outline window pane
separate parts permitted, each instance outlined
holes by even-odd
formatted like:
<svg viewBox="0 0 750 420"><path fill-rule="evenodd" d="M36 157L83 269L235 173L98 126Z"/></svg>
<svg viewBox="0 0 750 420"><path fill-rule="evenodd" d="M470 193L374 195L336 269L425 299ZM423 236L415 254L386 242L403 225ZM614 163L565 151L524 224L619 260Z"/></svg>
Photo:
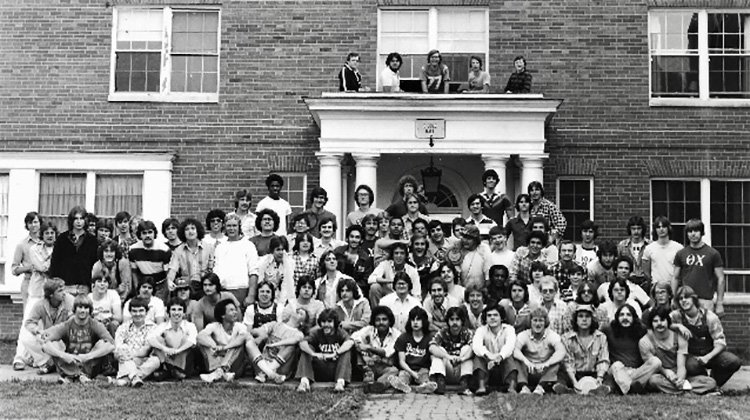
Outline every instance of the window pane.
<svg viewBox="0 0 750 420"><path fill-rule="evenodd" d="M160 50L162 42L162 25L163 13L162 9L118 9L117 35L117 49L124 49L151 50Z"/></svg>
<svg viewBox="0 0 750 420"><path fill-rule="evenodd" d="M486 46L485 12L478 10L464 10L442 9L438 9L438 39L437 45L441 52L462 52L478 50L484 50Z"/></svg>
<svg viewBox="0 0 750 420"><path fill-rule="evenodd" d="M214 56L173 56L171 88L172 92L216 92L218 75L216 71L218 57ZM212 68L213 71L207 70Z"/></svg>
<svg viewBox="0 0 750 420"><path fill-rule="evenodd" d="M651 68L652 78L652 95L658 97L698 97L699 82L698 79L698 57L692 56L652 56Z"/></svg>
<svg viewBox="0 0 750 420"><path fill-rule="evenodd" d="M95 213L100 217L114 217L119 211L126 211L133 215L138 215L143 213L142 205L143 187L143 175L98 175L96 179Z"/></svg>
<svg viewBox="0 0 750 420"><path fill-rule="evenodd" d="M649 32L652 51L669 51L685 53L690 52L696 52L698 47L697 34L698 36L698 14L687 11L658 11L652 12L649 16Z"/></svg>
<svg viewBox="0 0 750 420"><path fill-rule="evenodd" d="M172 53L192 53L215 54L218 52L217 48L218 12L214 11L198 12L193 11L189 12L173 12L172 49Z"/></svg>
<svg viewBox="0 0 750 420"><path fill-rule="evenodd" d="M750 275L744 274L726 274L727 288L727 292L744 293L750 293Z"/></svg>
<svg viewBox="0 0 750 420"><path fill-rule="evenodd" d="M160 53L117 53L116 59L115 80L115 91L122 92L158 92L160 80Z"/></svg>
<svg viewBox="0 0 750 420"><path fill-rule="evenodd" d="M68 230L67 221L67 215L72 208L76 206L84 206L86 199L86 174L40 174L39 212L42 217L47 218L56 223L59 232L63 232Z"/></svg>
<svg viewBox="0 0 750 420"><path fill-rule="evenodd" d="M590 195L590 180L559 180L559 196L560 210L566 218L568 223L563 239L577 241L581 240L579 229L580 224L584 221L591 218L590 209L591 198Z"/></svg>
<svg viewBox="0 0 750 420"><path fill-rule="evenodd" d="M9 203L9 174L0 174L0 259L9 259L4 253L7 245L9 209L8 211ZM2 269L4 265L0 264L0 269Z"/></svg>
<svg viewBox="0 0 750 420"><path fill-rule="evenodd" d="M744 217L745 209L750 207L750 194L746 194L749 190L750 181L711 181L712 197L726 197L726 200L712 201L711 206L711 224L712 242L723 257L726 269L750 269L750 220Z"/></svg>
<svg viewBox="0 0 750 420"><path fill-rule="evenodd" d="M306 176L303 174L280 174L284 180L284 187L281 194L282 198L286 199L290 204L294 213L304 211L306 203L305 204L306 184Z"/></svg>
<svg viewBox="0 0 750 420"><path fill-rule="evenodd" d="M708 20L709 80L709 93L710 97L735 98L750 98L750 33L750 13L708 13Z"/></svg>
<svg viewBox="0 0 750 420"><path fill-rule="evenodd" d="M669 219L673 226L673 235L672 239L679 242L683 242L684 236L684 224L691 218L701 218L700 207L700 181L682 181L654 180L652 183L652 213L654 217L659 216L665 216Z"/></svg>
<svg viewBox="0 0 750 420"><path fill-rule="evenodd" d="M379 48L381 52L387 54L393 51L398 51L403 54L415 53L424 55L429 48L428 35L428 11L424 10L416 11L405 11L382 11L380 23L381 29L379 44Z"/></svg>

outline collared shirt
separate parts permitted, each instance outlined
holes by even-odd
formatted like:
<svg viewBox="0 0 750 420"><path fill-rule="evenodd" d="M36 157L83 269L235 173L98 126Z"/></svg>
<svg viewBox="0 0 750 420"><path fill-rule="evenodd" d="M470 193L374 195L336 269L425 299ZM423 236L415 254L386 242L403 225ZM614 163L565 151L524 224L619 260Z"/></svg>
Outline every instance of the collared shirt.
<svg viewBox="0 0 750 420"><path fill-rule="evenodd" d="M197 328L193 323L183 319L174 329L171 320L154 326L149 332L147 339L150 339L156 337L163 337L171 331L176 331L183 337L185 341L193 346L197 344Z"/></svg>
<svg viewBox="0 0 750 420"><path fill-rule="evenodd" d="M564 323L565 314L567 310L567 305L561 300L556 298L552 303L551 307L548 309L549 329L561 335L565 330ZM545 306L543 300L540 305Z"/></svg>
<svg viewBox="0 0 750 420"><path fill-rule="evenodd" d="M298 251L295 251L292 257L294 261L294 282L296 285L300 277L307 275L314 279L318 277L317 271L318 273L319 259L314 253L310 253L305 257L300 255Z"/></svg>
<svg viewBox="0 0 750 420"><path fill-rule="evenodd" d="M317 299L323 302L326 308L330 308L335 309L338 299L337 292L338 284L345 279L352 279L351 277L344 274L339 271L336 271L334 280L329 280L327 274L324 274L315 280L317 295ZM360 291L360 297L362 294L361 289Z"/></svg>
<svg viewBox="0 0 750 420"><path fill-rule="evenodd" d="M367 344L385 350L385 358L375 355L368 356L373 359L386 361L391 359L395 352L394 345L401 333L395 328L391 327L385 337L382 340L374 326L367 326L351 334L351 339L356 343Z"/></svg>
<svg viewBox="0 0 750 420"><path fill-rule="evenodd" d="M156 325L150 320L146 320L139 328L132 320L128 320L118 327L115 336L115 347L117 351L127 350L131 352L135 352L145 346L149 346L147 338L150 332Z"/></svg>
<svg viewBox="0 0 750 420"><path fill-rule="evenodd" d="M43 286L45 281L49 278L47 271L49 270L53 248L52 246L47 246L42 242L33 244L28 250L27 260L32 266L32 270L28 290L28 297L44 298L44 293ZM30 273L24 273L27 275Z"/></svg>
<svg viewBox="0 0 750 420"><path fill-rule="evenodd" d="M535 258L532 257L528 247L519 247L509 268L509 281L520 281L524 284L531 284L530 272L531 262L538 261L546 263L541 253Z"/></svg>
<svg viewBox="0 0 750 420"><path fill-rule="evenodd" d="M430 217L426 215L419 212L412 218L408 213L403 216L402 219L404 223L404 227L403 231L402 238L406 240L410 240L413 234L412 229L413 231L413 224L417 219L421 219L428 223L432 220Z"/></svg>
<svg viewBox="0 0 750 420"><path fill-rule="evenodd" d="M212 270L214 265L213 247L206 246L199 240L195 248L190 248L186 242L177 247L173 253L168 267L170 272L174 272L176 276L180 275L189 278L191 282L200 282L203 275Z"/></svg>
<svg viewBox="0 0 750 420"><path fill-rule="evenodd" d="M392 284L395 274L400 271L404 271L409 277L411 279L412 285L411 295L421 299L421 286L419 274L416 268L405 262L403 269L399 270L395 269L395 264L393 260L386 260L377 265L377 266L369 277L367 282L370 284L378 283L380 278L388 280L388 284Z"/></svg>
<svg viewBox="0 0 750 420"><path fill-rule="evenodd" d="M431 295L428 295L423 302L423 307L427 313L430 320L430 330L437 331L447 326L446 314L448 309L452 307L457 307L461 305L456 299L449 295L444 296L444 299L442 305L437 305L433 300Z"/></svg>
<svg viewBox="0 0 750 420"><path fill-rule="evenodd" d="M562 238L567 226L567 222L565 216L560 211L558 207L553 203L545 198L541 198L539 202L535 204L533 202L530 211L531 216L543 216L549 223L552 230L557 230L558 236Z"/></svg>
<svg viewBox="0 0 750 420"><path fill-rule="evenodd" d="M351 326L345 329L348 332L353 332L367 326L370 321L371 315L371 309L368 299L361 297L353 302L352 310L347 309L345 304L340 299L336 304L335 309L340 321L351 323Z"/></svg>
<svg viewBox="0 0 750 420"><path fill-rule="evenodd" d="M540 338L536 338L530 329L521 332L517 334L516 343L516 350L520 351L524 357L533 363L542 363L548 360L557 352L564 353L565 349L560 335L547 327Z"/></svg>
<svg viewBox="0 0 750 420"><path fill-rule="evenodd" d="M27 328L31 325L38 326L39 330L44 330L68 320L73 314L73 303L74 299L72 295L65 293L63 302L55 309L50 303L49 299L45 298L38 302L32 307L28 317L25 321Z"/></svg>
<svg viewBox="0 0 750 420"><path fill-rule="evenodd" d="M481 326L475 331L472 344L472 348L476 356L485 358L491 353L500 353L504 361L512 355L515 348L516 338L516 334L514 328L506 323L502 323L496 334L493 332L489 326L485 325Z"/></svg>
<svg viewBox="0 0 750 420"><path fill-rule="evenodd" d="M30 264L30 251L32 246L36 244L42 244L43 242L41 239L35 238L29 235L25 239L18 243L15 250L14 257L12 263L12 269L14 270L24 264ZM23 274L27 280L30 279L32 272L27 272Z"/></svg>
<svg viewBox="0 0 750 420"><path fill-rule="evenodd" d="M491 194L483 191L478 194L485 200L482 210L482 213L494 221L498 225L502 225L503 218L507 209L508 209L514 206L506 194L493 193ZM480 89L484 87L481 85Z"/></svg>
<svg viewBox="0 0 750 420"><path fill-rule="evenodd" d="M527 245L528 239L531 230L530 222L531 224L531 215L526 223L521 217L517 216L512 218L506 223L505 228L513 237L513 241L508 243L514 252L520 247Z"/></svg>
<svg viewBox="0 0 750 420"><path fill-rule="evenodd" d="M646 247L651 243L651 239L645 238L640 244L637 255L633 255L633 243L632 238L628 238L619 242L617 247L619 256L628 256L633 262L633 269L631 275L638 276L643 276L642 259Z"/></svg>
<svg viewBox="0 0 750 420"><path fill-rule="evenodd" d="M510 76L506 85L505 92L518 93L531 93L531 87L533 76L527 71L525 70L519 73L514 71Z"/></svg>
<svg viewBox="0 0 750 420"><path fill-rule="evenodd" d="M436 345L445 349L448 354L454 356L459 356L463 347L472 345L473 337L473 332L469 329L464 327L460 330L459 334L454 336L450 332L449 328L445 327L436 332L429 345Z"/></svg>
<svg viewBox="0 0 750 420"><path fill-rule="evenodd" d="M465 219L467 225L475 225L478 229L482 240L489 240L489 231L498 224L492 219L483 214L480 214L481 218L478 222L471 215Z"/></svg>
<svg viewBox="0 0 750 420"><path fill-rule="evenodd" d="M405 299L402 301L394 291L381 299L379 305L389 307L394 314L395 320L394 328L402 332L405 331L405 327L408 320L408 315L411 309L418 306L421 307L419 299L411 295L406 295Z"/></svg>
<svg viewBox="0 0 750 420"><path fill-rule="evenodd" d="M596 330L591 333L590 339L585 346L580 340L578 334L573 331L566 333L563 337L563 343L566 349L565 366L568 372L597 372L597 374L602 376L607 371L609 364L609 353L606 335L598 330Z"/></svg>

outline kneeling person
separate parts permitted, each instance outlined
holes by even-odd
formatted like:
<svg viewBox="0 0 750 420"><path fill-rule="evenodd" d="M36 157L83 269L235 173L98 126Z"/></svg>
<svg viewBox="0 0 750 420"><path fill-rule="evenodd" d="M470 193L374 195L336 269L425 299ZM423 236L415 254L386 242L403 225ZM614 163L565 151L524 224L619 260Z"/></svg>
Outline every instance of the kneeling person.
<svg viewBox="0 0 750 420"><path fill-rule="evenodd" d="M459 394L471 395L468 388L472 373L473 365L473 352L472 347L473 332L466 327L467 317L464 307L449 307L446 313L447 326L442 329L435 334L430 344L429 350L432 356L430 373L437 385L436 394L444 394L446 383L453 384L459 384Z"/></svg>
<svg viewBox="0 0 750 420"><path fill-rule="evenodd" d="M151 354L151 346L146 339L155 326L153 322L146 319L148 308L148 302L139 298L135 298L130 301L130 311L132 318L118 327L115 336L115 349L114 353L119 365L115 383L119 386L130 385L134 387L143 387L143 380L159 368L159 358Z"/></svg>
<svg viewBox="0 0 750 420"><path fill-rule="evenodd" d="M311 330L309 334L300 344L301 353L296 376L301 380L297 391L304 392L310 392L310 380L327 381L336 379L335 392L343 392L346 382L351 382L351 355L350 350L354 344L347 333L341 328L336 311L329 308L322 311L318 318L318 327Z"/></svg>
<svg viewBox="0 0 750 420"><path fill-rule="evenodd" d="M557 379L559 366L565 357L566 351L559 334L548 328L549 322L547 310L543 307L533 309L530 313L530 329L522 331L517 335L514 353L514 361L511 373L509 377L509 392L515 392L516 384L521 387L521 394L531 393L530 387L534 387L534 393L541 395L551 390Z"/></svg>
<svg viewBox="0 0 750 420"><path fill-rule="evenodd" d="M112 337L104 325L90 317L94 306L87 295L80 294L73 301L74 315L67 321L50 328L43 333L45 342L42 347L43 351L51 357L60 375L58 382L62 384L66 384L77 378L81 383L88 383L101 371L102 365L106 356L112 353L115 348Z"/></svg>

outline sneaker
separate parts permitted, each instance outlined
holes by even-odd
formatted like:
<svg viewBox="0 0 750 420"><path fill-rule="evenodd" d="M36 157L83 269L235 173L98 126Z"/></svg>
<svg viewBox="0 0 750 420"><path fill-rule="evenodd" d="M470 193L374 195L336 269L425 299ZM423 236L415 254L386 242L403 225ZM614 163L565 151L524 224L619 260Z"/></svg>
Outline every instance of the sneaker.
<svg viewBox="0 0 750 420"><path fill-rule="evenodd" d="M437 385L435 390L435 394L439 395L443 395L445 394L446 384L446 380L445 376L441 375L435 375L435 382Z"/></svg>
<svg viewBox="0 0 750 420"><path fill-rule="evenodd" d="M406 393L410 393L411 391L411 387L407 384L402 381L399 377L395 376L391 376L390 378L389 376L389 384L395 389L401 392Z"/></svg>
<svg viewBox="0 0 750 420"><path fill-rule="evenodd" d="M143 386L144 384L143 380L139 376L135 376L132 380L131 382L131 386L135 388L139 388Z"/></svg>
<svg viewBox="0 0 750 420"><path fill-rule="evenodd" d="M565 385L561 383L555 383L552 388L554 393L559 395L570 394L574 392L574 391Z"/></svg>
<svg viewBox="0 0 750 420"><path fill-rule="evenodd" d="M87 384L93 381L92 380L92 379L86 375L85 374L81 374L78 378L80 383L83 384Z"/></svg>
<svg viewBox="0 0 750 420"><path fill-rule="evenodd" d="M222 377L224 381L228 382L232 382L233 381L235 377L235 373L231 372L225 372Z"/></svg>
<svg viewBox="0 0 750 420"><path fill-rule="evenodd" d="M40 375L45 375L51 373L54 369L54 367L55 366L46 364L38 368L37 374Z"/></svg>
<svg viewBox="0 0 750 420"><path fill-rule="evenodd" d="M367 384L368 383L374 383L375 379L375 376L373 371L369 369L365 371L363 378L363 382Z"/></svg>
<svg viewBox="0 0 750 420"><path fill-rule="evenodd" d="M345 384L344 380L338 380L333 390L335 392L340 393L345 391Z"/></svg>
<svg viewBox="0 0 750 420"><path fill-rule="evenodd" d="M286 380L287 379L285 375L282 375L274 373L274 375L268 377L276 384L283 384Z"/></svg>
<svg viewBox="0 0 750 420"><path fill-rule="evenodd" d="M414 390L416 393L423 394L431 394L435 392L438 386L436 382L430 381L428 381L415 387Z"/></svg>
<svg viewBox="0 0 750 420"><path fill-rule="evenodd" d="M607 395L611 393L611 388L607 385L600 385L589 392L590 394L598 396L603 396Z"/></svg>
<svg viewBox="0 0 750 420"><path fill-rule="evenodd" d="M521 389L520 392L520 394L531 394L531 390L527 387L529 386L524 385Z"/></svg>
<svg viewBox="0 0 750 420"><path fill-rule="evenodd" d="M69 378L62 376L61 376L57 379L57 383L61 385L64 385L71 384L71 380Z"/></svg>
<svg viewBox="0 0 750 420"><path fill-rule="evenodd" d="M457 393L460 395L472 395L469 389L468 385L468 381L466 377L462 377L459 382L459 387Z"/></svg>
<svg viewBox="0 0 750 420"><path fill-rule="evenodd" d="M254 378L257 382L261 383L265 383L267 379L267 378L264 373L260 372L262 373L258 373Z"/></svg>
<svg viewBox="0 0 750 420"><path fill-rule="evenodd" d="M304 393L310 392L310 384L308 379L306 378L302 378L298 387L297 388L297 392Z"/></svg>
<svg viewBox="0 0 750 420"><path fill-rule="evenodd" d="M26 365L24 362L20 361L15 361L12 366L14 371L21 371L25 369Z"/></svg>
<svg viewBox="0 0 750 420"><path fill-rule="evenodd" d="M470 389L467 388L462 391L460 389L458 393L459 395L468 396L473 396L473 395Z"/></svg>
<svg viewBox="0 0 750 420"><path fill-rule="evenodd" d="M687 380L686 379L683 383L682 390L687 391L691 391L693 388L689 381Z"/></svg>
<svg viewBox="0 0 750 420"><path fill-rule="evenodd" d="M545 391L541 385L537 385L534 390L533 393L539 395L544 395L545 393Z"/></svg>
<svg viewBox="0 0 750 420"><path fill-rule="evenodd" d="M224 374L222 369L216 369L216 370L210 373L200 375L200 379L207 383L212 383L222 378Z"/></svg>
<svg viewBox="0 0 750 420"><path fill-rule="evenodd" d="M487 388L483 386L481 386L475 391L475 395L478 396L484 396L488 394Z"/></svg>
<svg viewBox="0 0 750 420"><path fill-rule="evenodd" d="M385 392L388 387L387 385L381 382L374 382L370 383L366 383L364 387L364 392L370 394L379 394Z"/></svg>

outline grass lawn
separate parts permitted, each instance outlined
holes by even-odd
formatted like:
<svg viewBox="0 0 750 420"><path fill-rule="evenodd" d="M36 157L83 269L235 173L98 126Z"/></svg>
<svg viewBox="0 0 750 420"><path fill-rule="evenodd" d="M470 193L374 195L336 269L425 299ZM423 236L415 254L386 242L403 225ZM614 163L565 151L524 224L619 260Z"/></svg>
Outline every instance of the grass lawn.
<svg viewBox="0 0 750 420"><path fill-rule="evenodd" d="M704 419L746 419L750 417L750 395L724 396L719 397L671 396L654 394L637 396L611 396L605 397L565 395L546 395L542 396L524 395L510 396L503 394L494 394L483 401L483 410L493 412L492 419L574 419L578 420L591 419L604 419L608 420L625 419L631 420L642 419L673 419L677 420Z"/></svg>
<svg viewBox="0 0 750 420"><path fill-rule="evenodd" d="M343 394L335 394L327 389L314 390L309 394L298 394L292 387L260 386L249 387L237 384L170 383L158 384L148 384L142 389L120 388L97 380L96 384L86 385L75 384L62 386L53 383L25 382L0 383L0 417L5 418L138 418L210 418L229 419L238 418L271 419L356 419L364 397L360 390L349 390Z"/></svg>

